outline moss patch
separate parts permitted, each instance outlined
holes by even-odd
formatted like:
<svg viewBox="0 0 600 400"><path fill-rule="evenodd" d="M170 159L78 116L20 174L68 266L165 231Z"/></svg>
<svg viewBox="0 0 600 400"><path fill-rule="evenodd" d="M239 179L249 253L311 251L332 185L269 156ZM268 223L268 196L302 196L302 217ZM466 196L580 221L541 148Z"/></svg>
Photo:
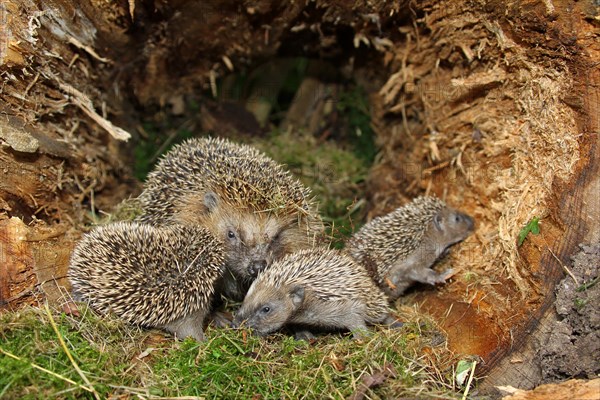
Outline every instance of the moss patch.
<svg viewBox="0 0 600 400"><path fill-rule="evenodd" d="M427 328L430 324L414 314L404 327L398 330L376 328L370 338L359 342L344 334L333 334L319 337L314 343L300 342L283 335L261 338L250 335L246 331L207 328L207 342L198 343L190 339L180 342L156 331L141 331L109 317L100 318L82 307L81 316L75 317L54 310L52 314L71 354L100 398L119 396L130 398L137 395L147 398L194 396L210 398L345 398L360 390L365 391L369 398L387 398L401 396L436 396L440 398L455 398L459 396L452 389L450 373L444 375L433 367L432 356L444 348L432 344L437 331ZM86 385L69 360L44 310L30 308L15 312L8 312L0 315L0 372L0 397L29 399L53 397L64 398L93 398L93 394L81 387ZM367 376L379 373L385 368L393 370L379 385L367 389L363 383ZM42 371L31 364L47 369ZM17 356L18 361L6 354Z"/></svg>

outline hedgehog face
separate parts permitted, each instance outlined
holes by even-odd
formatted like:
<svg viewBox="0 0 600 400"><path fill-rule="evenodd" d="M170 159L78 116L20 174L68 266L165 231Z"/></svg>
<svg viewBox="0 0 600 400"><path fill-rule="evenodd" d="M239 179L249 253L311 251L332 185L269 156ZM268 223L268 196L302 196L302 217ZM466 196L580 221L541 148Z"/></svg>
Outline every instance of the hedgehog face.
<svg viewBox="0 0 600 400"><path fill-rule="evenodd" d="M432 227L431 231L434 237L429 239L434 239L437 245L443 247L441 248L446 249L450 246L463 240L471 234L474 228L474 221L472 217L449 207L444 207L435 215L432 221Z"/></svg>
<svg viewBox="0 0 600 400"><path fill-rule="evenodd" d="M296 215L286 217L267 211L254 210L250 208L241 208L230 204L212 191L207 191L202 197L197 194L188 196L176 206L179 210L176 219L180 222L186 224L196 224L206 227L225 244L226 260L226 267L241 284L248 283L255 279L257 275L274 261L291 252L309 247L314 239L309 233L307 222Z"/></svg>
<svg viewBox="0 0 600 400"><path fill-rule="evenodd" d="M285 252L281 245L281 240L286 228L281 225L277 219L263 214L236 213L221 221L219 232L226 244L228 259L227 265L239 276L253 280L259 273Z"/></svg>
<svg viewBox="0 0 600 400"><path fill-rule="evenodd" d="M215 236L220 238L225 244L227 256L226 266L236 275L244 280L252 280L275 260L296 249L309 243L308 236L302 232L297 219L285 218L269 212L261 212L236 208L220 200L214 192L207 192L204 198L204 211L197 213L196 218L201 225L209 227Z"/></svg>
<svg viewBox="0 0 600 400"><path fill-rule="evenodd" d="M234 326L239 326L243 325L251 329L257 334L261 336L265 336L278 330L288 322L304 301L304 287L297 285L284 285L280 287L274 287L263 281L255 281L249 290L240 309L237 312L234 321Z"/></svg>

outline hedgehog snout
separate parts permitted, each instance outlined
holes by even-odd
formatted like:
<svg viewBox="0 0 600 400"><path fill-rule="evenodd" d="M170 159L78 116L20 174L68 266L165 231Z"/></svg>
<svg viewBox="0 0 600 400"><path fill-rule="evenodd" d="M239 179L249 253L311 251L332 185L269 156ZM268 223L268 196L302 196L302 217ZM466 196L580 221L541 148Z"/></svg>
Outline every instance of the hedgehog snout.
<svg viewBox="0 0 600 400"><path fill-rule="evenodd" d="M259 336L264 336L268 334L268 332L263 332L257 328L256 323L252 322L252 318L244 318L241 314L238 318L238 315L234 320L232 326L235 329L239 329L243 328L250 329L252 334Z"/></svg>
<svg viewBox="0 0 600 400"><path fill-rule="evenodd" d="M474 219L470 216L466 214L462 213L458 213L457 217L464 223L466 224L468 230L471 231L473 230L474 226Z"/></svg>
<svg viewBox="0 0 600 400"><path fill-rule="evenodd" d="M467 219L467 223L470 231L473 231L474 227L474 219L471 217L467 215L465 215Z"/></svg>
<svg viewBox="0 0 600 400"><path fill-rule="evenodd" d="M260 272L264 270L267 266L267 262L265 258L260 260L256 260L251 262L248 267L248 273L251 277L256 278Z"/></svg>

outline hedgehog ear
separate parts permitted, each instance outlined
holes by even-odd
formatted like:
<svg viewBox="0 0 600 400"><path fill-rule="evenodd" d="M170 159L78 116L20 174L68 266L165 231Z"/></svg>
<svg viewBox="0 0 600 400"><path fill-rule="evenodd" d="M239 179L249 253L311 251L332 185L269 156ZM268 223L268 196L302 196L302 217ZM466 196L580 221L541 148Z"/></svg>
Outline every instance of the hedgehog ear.
<svg viewBox="0 0 600 400"><path fill-rule="evenodd" d="M303 287L299 285L295 285L290 288L289 295L295 308L296 309L300 307L304 300L305 295L305 291Z"/></svg>
<svg viewBox="0 0 600 400"><path fill-rule="evenodd" d="M208 211L208 212L212 212L217 208L219 203L219 199L217 194L211 191L209 191L205 193L204 198L204 204Z"/></svg>
<svg viewBox="0 0 600 400"><path fill-rule="evenodd" d="M433 220L434 225L436 229L440 231L443 230L442 223L443 225L443 218L442 214L438 212L434 217Z"/></svg>

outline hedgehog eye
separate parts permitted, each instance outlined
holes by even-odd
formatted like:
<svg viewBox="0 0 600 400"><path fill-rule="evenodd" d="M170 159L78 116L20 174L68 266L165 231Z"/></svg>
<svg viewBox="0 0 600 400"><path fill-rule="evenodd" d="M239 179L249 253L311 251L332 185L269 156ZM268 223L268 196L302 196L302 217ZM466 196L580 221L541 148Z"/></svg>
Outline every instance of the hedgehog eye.
<svg viewBox="0 0 600 400"><path fill-rule="evenodd" d="M279 241L283 235L285 228L283 228L279 230L273 235L271 240L272 242Z"/></svg>
<svg viewBox="0 0 600 400"><path fill-rule="evenodd" d="M261 313L266 314L270 312L271 310L272 309L268 306L264 306L261 310Z"/></svg>
<svg viewBox="0 0 600 400"><path fill-rule="evenodd" d="M234 239L236 236L235 232L231 230L230 229L227 233L228 238L230 239Z"/></svg>

